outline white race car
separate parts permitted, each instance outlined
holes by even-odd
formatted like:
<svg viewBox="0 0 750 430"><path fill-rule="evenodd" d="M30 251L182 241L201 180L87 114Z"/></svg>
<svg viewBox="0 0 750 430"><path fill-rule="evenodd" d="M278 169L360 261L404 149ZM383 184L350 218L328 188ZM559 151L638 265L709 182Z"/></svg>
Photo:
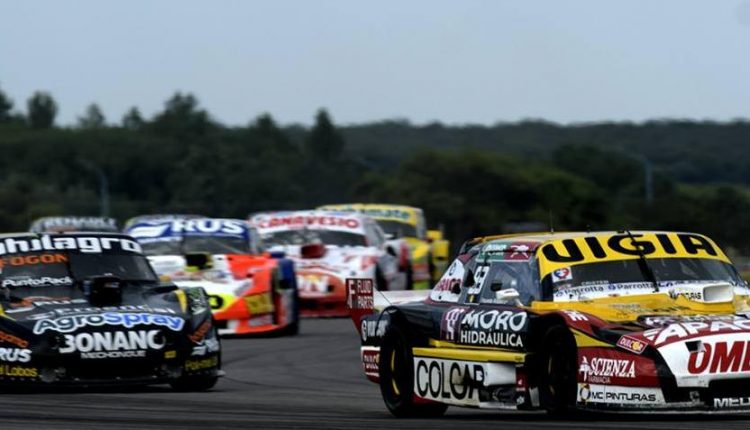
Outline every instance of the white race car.
<svg viewBox="0 0 750 430"><path fill-rule="evenodd" d="M406 277L399 270L396 252L386 244L385 234L375 221L362 214L321 211L297 211L258 214L251 216L250 222L257 228L265 245L272 251L281 251L295 262L302 316L347 316L345 278L368 278L373 280L380 290L406 289Z"/></svg>

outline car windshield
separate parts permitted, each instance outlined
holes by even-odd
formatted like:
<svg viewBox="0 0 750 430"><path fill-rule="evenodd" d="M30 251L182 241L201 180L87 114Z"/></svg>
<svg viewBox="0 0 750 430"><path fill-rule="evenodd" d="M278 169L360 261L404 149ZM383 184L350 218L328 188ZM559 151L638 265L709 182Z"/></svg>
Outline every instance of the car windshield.
<svg viewBox="0 0 750 430"><path fill-rule="evenodd" d="M142 241L141 244L144 254L153 256L158 255L178 255L194 253L221 254L246 254L250 253L250 245L245 238L234 236L214 236L202 235L199 236L168 237L150 241Z"/></svg>
<svg viewBox="0 0 750 430"><path fill-rule="evenodd" d="M393 238L410 237L418 237L415 225L413 225L397 221L387 220L377 220L377 224L382 228L384 232Z"/></svg>
<svg viewBox="0 0 750 430"><path fill-rule="evenodd" d="M347 246L367 246L367 242L365 236L361 234L348 232L316 229L295 229L262 234L263 242L269 246L302 245L312 243L320 243L328 245Z"/></svg>
<svg viewBox="0 0 750 430"><path fill-rule="evenodd" d="M18 289L29 288L35 291L48 287L70 286L77 282L95 276L114 276L125 281L140 282L157 282L158 279L145 257L141 255L108 253L81 253L42 252L38 253L11 254L4 255L0 261L0 285L5 289Z"/></svg>
<svg viewBox="0 0 750 430"><path fill-rule="evenodd" d="M553 286L553 291L556 298L598 293L615 294L640 293L654 289L654 285L645 272L643 264L639 259L632 259L575 265L563 269L559 269L549 275ZM736 286L746 285L732 265L719 260L695 258L664 258L662 259L648 259L648 264L661 287L692 283L726 282Z"/></svg>
<svg viewBox="0 0 750 430"><path fill-rule="evenodd" d="M542 298L541 286L539 280L536 259L531 259L523 260L516 260L498 261L490 263L489 267L485 266L483 269L480 265L476 270L476 274L480 274L479 285L481 288L480 302L487 303L495 303L497 291L511 289L515 289L519 294L519 300L525 305Z"/></svg>

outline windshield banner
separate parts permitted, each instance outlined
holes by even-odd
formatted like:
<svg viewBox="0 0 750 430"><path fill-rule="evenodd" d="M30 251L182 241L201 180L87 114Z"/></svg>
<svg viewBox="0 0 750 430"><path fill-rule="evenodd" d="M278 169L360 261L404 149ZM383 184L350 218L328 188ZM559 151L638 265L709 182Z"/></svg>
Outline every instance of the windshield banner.
<svg viewBox="0 0 750 430"><path fill-rule="evenodd" d="M322 212L292 212L288 213L256 215L251 221L258 229L262 234L283 231L306 229L313 230L324 230L348 232L352 232L360 234L364 234L364 228L361 217L353 214Z"/></svg>
<svg viewBox="0 0 750 430"><path fill-rule="evenodd" d="M145 222L136 224L127 229L127 233L135 238L140 242L145 243L149 241L166 240L177 240L182 237L191 236L228 237L240 238L245 240L249 240L249 228L245 221L240 220L222 219L186 219L184 220Z"/></svg>
<svg viewBox="0 0 750 430"><path fill-rule="evenodd" d="M729 259L711 239L701 235L689 233L633 233L632 237L625 233L614 233L610 235L595 235L557 240L544 244L537 253L540 263L540 274L542 278L554 272L559 277L561 272L573 265L610 261L639 259L641 254L648 259L677 258L697 258L719 260L730 264Z"/></svg>
<svg viewBox="0 0 750 430"><path fill-rule="evenodd" d="M26 236L17 237L15 238L11 237L0 239L0 255L13 254L18 254L43 251L77 251L81 253L102 253L123 251L141 254L142 251L140 245L136 241L123 237L89 236L60 236L52 237L48 235L42 235L36 237Z"/></svg>

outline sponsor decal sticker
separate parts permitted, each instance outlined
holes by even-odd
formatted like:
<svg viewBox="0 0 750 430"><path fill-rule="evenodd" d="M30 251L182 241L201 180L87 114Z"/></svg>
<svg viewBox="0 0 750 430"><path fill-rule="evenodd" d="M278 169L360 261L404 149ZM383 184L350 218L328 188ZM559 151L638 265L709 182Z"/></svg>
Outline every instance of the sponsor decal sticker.
<svg viewBox="0 0 750 430"><path fill-rule="evenodd" d="M618 340L617 345L618 346L629 351L640 355L646 349L646 344L643 342L630 336L624 335Z"/></svg>
<svg viewBox="0 0 750 430"><path fill-rule="evenodd" d="M361 325L361 337L363 342L365 342L369 339L378 338L382 338L384 335L388 326L388 320L379 319L377 320L362 320Z"/></svg>
<svg viewBox="0 0 750 430"><path fill-rule="evenodd" d="M218 339L204 339L197 344L197 345L193 347L192 356L203 356L212 353L220 351L220 344Z"/></svg>
<svg viewBox="0 0 750 430"><path fill-rule="evenodd" d="M573 280L572 270L568 267L563 267L552 272L552 283L564 282Z"/></svg>
<svg viewBox="0 0 750 430"><path fill-rule="evenodd" d="M33 330L34 334L42 334L49 330L58 332L67 333L73 332L80 328L90 326L122 326L126 328L131 328L138 325L151 325L165 327L173 331L181 331L186 321L182 318L174 316L148 313L124 313L106 312L101 314L67 316L51 319L46 319L37 321Z"/></svg>
<svg viewBox="0 0 750 430"><path fill-rule="evenodd" d="M713 404L714 408L718 409L733 408L746 408L750 407L750 397L726 397L724 398L713 398Z"/></svg>
<svg viewBox="0 0 750 430"><path fill-rule="evenodd" d="M373 298L374 284L373 279L359 278L349 278L346 280L348 293L347 302L347 307L350 309L359 309L368 310L374 308Z"/></svg>
<svg viewBox="0 0 750 430"><path fill-rule="evenodd" d="M746 319L736 319L731 321L720 320L708 321L699 321L676 323L671 324L663 328L655 329L651 329L644 332L644 336L648 339L654 342L655 345L659 345L688 338L710 334L738 332L750 331L750 320Z"/></svg>
<svg viewBox="0 0 750 430"><path fill-rule="evenodd" d="M31 359L31 351L27 349L11 348L0 348L0 362L13 363L28 363Z"/></svg>
<svg viewBox="0 0 750 430"><path fill-rule="evenodd" d="M69 285L73 283L73 279L67 276L58 278L49 277L32 278L7 278L2 280L2 287L31 287L50 286Z"/></svg>
<svg viewBox="0 0 750 430"><path fill-rule="evenodd" d="M379 377L379 349L370 349L362 348L361 353L362 362L365 373L372 376Z"/></svg>
<svg viewBox="0 0 750 430"><path fill-rule="evenodd" d="M298 215L300 216L272 217L267 219L263 219L255 224L261 229L270 229L283 227L296 228L300 228L304 226L313 227L334 227L350 229L356 229L360 228L360 222L357 218L336 216L320 216L316 215L306 216Z"/></svg>
<svg viewBox="0 0 750 430"><path fill-rule="evenodd" d="M268 293L260 294L245 296L244 300L247 307L250 313L256 315L261 314L270 313L274 311L274 306L270 296Z"/></svg>
<svg viewBox="0 0 750 430"><path fill-rule="evenodd" d="M299 292L306 293L323 294L328 293L329 280L329 276L318 274L301 274L297 276Z"/></svg>
<svg viewBox="0 0 750 430"><path fill-rule="evenodd" d="M68 334L64 335L64 345L58 350L62 354L79 353L82 359L132 358L145 358L147 350L161 350L165 345L165 341L159 330L140 330L138 331L125 331L103 332Z"/></svg>
<svg viewBox="0 0 750 430"><path fill-rule="evenodd" d="M527 327L528 316L524 311L500 310L495 309L489 310L468 310L464 308L451 308L443 317L441 324L442 333L447 340L463 344L486 346L523 348L523 342L521 334Z"/></svg>
<svg viewBox="0 0 750 430"><path fill-rule="evenodd" d="M215 356L207 358L196 360L186 360L184 366L185 370L191 372L203 370L211 368L218 366L219 362L219 358Z"/></svg>
<svg viewBox="0 0 750 430"><path fill-rule="evenodd" d="M601 384L610 384L612 378L623 378L636 379L636 369L635 362L631 360L594 357L589 360L586 356L582 356L579 371L581 375L581 380L585 382Z"/></svg>
<svg viewBox="0 0 750 430"><path fill-rule="evenodd" d="M25 255L4 256L0 258L0 268L8 266L22 266L44 264L68 263L68 255L57 253L55 254Z"/></svg>
<svg viewBox="0 0 750 430"><path fill-rule="evenodd" d="M569 317L572 321L577 322L588 322L589 320L587 316L581 312L568 310L564 310L563 313Z"/></svg>
<svg viewBox="0 0 750 430"><path fill-rule="evenodd" d="M485 380L485 369L481 363L414 357L414 392L422 398L456 404L479 404L479 391L474 387L483 385ZM471 381L471 383L464 385L462 381Z"/></svg>
<svg viewBox="0 0 750 430"><path fill-rule="evenodd" d="M38 369L34 367L30 367L11 365L7 365L3 364L5 365L0 365L0 377L23 378L36 378L38 375Z"/></svg>
<svg viewBox="0 0 750 430"><path fill-rule="evenodd" d="M12 344L20 348L28 348L29 342L19 337L1 330L0 331L0 342Z"/></svg>
<svg viewBox="0 0 750 430"><path fill-rule="evenodd" d="M458 326L464 315L467 310L465 307L453 307L445 313L442 320L441 327L444 339L448 341L454 342L457 340Z"/></svg>
<svg viewBox="0 0 750 430"><path fill-rule="evenodd" d="M205 337L211 327L211 323L209 319L202 324L198 328L193 334L189 335L189 339L194 343L198 343L202 341Z"/></svg>
<svg viewBox="0 0 750 430"><path fill-rule="evenodd" d="M665 403L664 397L660 388L645 387L634 387L579 383L578 385L577 398L578 402L585 403L598 403L626 405L661 404Z"/></svg>
<svg viewBox="0 0 750 430"><path fill-rule="evenodd" d="M43 235L37 238L7 238L0 240L0 255L45 251L53 251L76 250L82 253L101 253L106 250L119 250L141 254L142 250L139 244L133 240L121 237L102 237L96 236L88 237L84 236L56 237L51 237L48 235Z"/></svg>
<svg viewBox="0 0 750 430"><path fill-rule="evenodd" d="M691 351L688 360L687 369L690 374L701 374L705 373L718 374L745 372L750 372L750 342L743 340L730 341L718 341L714 343L704 342L698 341L697 350Z"/></svg>

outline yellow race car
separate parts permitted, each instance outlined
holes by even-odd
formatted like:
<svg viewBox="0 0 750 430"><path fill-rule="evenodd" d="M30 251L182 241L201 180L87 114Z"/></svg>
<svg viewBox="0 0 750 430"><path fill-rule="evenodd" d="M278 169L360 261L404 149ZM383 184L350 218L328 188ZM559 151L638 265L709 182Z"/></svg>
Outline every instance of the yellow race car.
<svg viewBox="0 0 750 430"><path fill-rule="evenodd" d="M695 233L622 231L611 232L538 233L480 238L468 241L432 292L378 292L366 278L347 280L350 313L361 336L361 362L367 378L379 384L386 407L397 417L442 415L448 405L494 409L545 410L560 416L581 410L610 411L749 412L750 403L750 288L720 248L708 237Z"/></svg>
<svg viewBox="0 0 750 430"><path fill-rule="evenodd" d="M393 250L400 258L402 270L406 273L408 288L413 289L424 289L431 288L435 280L439 279L446 267L449 255L449 242L443 239L441 230L427 230L425 218L422 209L404 205L357 203L350 204L335 204L322 206L318 209L348 212L359 212L372 217L386 233ZM402 252L402 248L407 249L409 252Z"/></svg>

